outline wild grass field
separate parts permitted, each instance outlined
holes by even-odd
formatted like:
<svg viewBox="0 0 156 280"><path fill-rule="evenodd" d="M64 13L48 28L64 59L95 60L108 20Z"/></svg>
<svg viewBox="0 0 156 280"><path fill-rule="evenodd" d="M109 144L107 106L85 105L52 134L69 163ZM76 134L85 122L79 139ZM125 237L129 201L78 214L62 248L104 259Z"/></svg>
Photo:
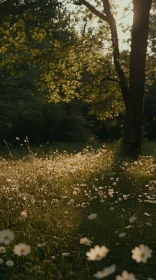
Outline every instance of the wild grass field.
<svg viewBox="0 0 156 280"><path fill-rule="evenodd" d="M76 280L106 279L111 280L156 280L156 222L155 218L156 206L156 158L154 152L156 144L145 143L144 148L145 155L141 156L138 161L130 161L117 157L114 150L105 146L97 147L86 146L82 151L80 147L73 147L73 152L63 148L49 150L45 152L40 149L33 152L29 150L29 153L20 154L8 150L4 151L8 156L0 153L0 280L49 280L53 279Z"/></svg>

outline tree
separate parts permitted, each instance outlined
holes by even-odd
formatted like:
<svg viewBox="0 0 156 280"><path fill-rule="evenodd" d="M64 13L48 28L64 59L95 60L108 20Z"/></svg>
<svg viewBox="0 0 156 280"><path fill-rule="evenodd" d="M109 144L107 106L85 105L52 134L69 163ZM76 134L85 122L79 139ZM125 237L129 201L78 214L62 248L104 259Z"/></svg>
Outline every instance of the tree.
<svg viewBox="0 0 156 280"><path fill-rule="evenodd" d="M79 44L83 47L74 29L70 27L70 19L65 10L57 0L18 0L14 1L8 0L4 1L0 0L0 4L2 15L0 19L1 24L0 29L1 34L0 43L0 110L0 122L1 138L11 142L17 135L23 140L26 134L31 142L49 141L82 140L87 139L90 132L90 127L82 114L80 109L75 110L77 102L71 102L75 97L79 95L77 89L81 83L81 73L83 70L84 60L86 61L86 53L82 57L81 52L75 52L75 45ZM67 117L69 101L73 108L72 114ZM65 119L66 127L61 125ZM62 126L64 131L64 136L61 130Z"/></svg>
<svg viewBox="0 0 156 280"><path fill-rule="evenodd" d="M123 140L122 151L125 156L137 158L141 150L142 129L143 107L145 91L144 89L145 85L145 67L147 46L148 36L149 20L150 12L152 4L152 0L133 0L133 24L131 34L131 47L129 69L129 77L127 78L120 61L120 54L116 21L112 11L111 10L111 4L110 0L95 1L95 5L89 3L89 1L83 0L73 2L77 5L83 5L88 8L90 12L97 16L101 21L106 22L109 26L111 35L114 63L115 68L118 75L120 87L125 108L125 116L124 127ZM99 2L103 7L103 12L99 11L96 6Z"/></svg>

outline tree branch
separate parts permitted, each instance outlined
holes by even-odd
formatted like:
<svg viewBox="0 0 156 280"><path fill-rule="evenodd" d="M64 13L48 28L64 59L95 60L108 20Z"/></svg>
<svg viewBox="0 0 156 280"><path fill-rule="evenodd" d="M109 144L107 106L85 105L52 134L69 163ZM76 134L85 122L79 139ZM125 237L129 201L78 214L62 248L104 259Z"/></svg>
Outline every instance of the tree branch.
<svg viewBox="0 0 156 280"><path fill-rule="evenodd" d="M107 80L115 82L120 83L120 81L114 78L108 77L107 76Z"/></svg>
<svg viewBox="0 0 156 280"><path fill-rule="evenodd" d="M108 74L105 78L101 79L101 82L106 81L106 80L115 82L120 83L120 81L114 78L111 78Z"/></svg>
<svg viewBox="0 0 156 280"><path fill-rule="evenodd" d="M123 99L126 106L128 96L129 94L129 88L127 82L126 76L120 63L120 54L118 40L117 28L115 19L112 13L111 14L110 4L109 0L102 0L103 5L104 9L104 13L102 13L99 11L93 6L85 0L78 0L77 4L86 6L92 13L104 21L105 21L109 24L111 33L111 37L113 53L114 61L115 68L119 78L119 82L122 93Z"/></svg>
<svg viewBox="0 0 156 280"><path fill-rule="evenodd" d="M115 68L117 72L119 78L119 82L122 93L123 99L125 104L127 103L127 99L129 92L129 90L125 74L121 66L120 61L120 53L119 49L118 36L116 22L114 17L111 12L109 0L102 0L104 8L104 13L106 14L107 20L109 24L111 33L111 37L113 52L114 62Z"/></svg>
<svg viewBox="0 0 156 280"><path fill-rule="evenodd" d="M82 4L86 6L92 13L101 19L107 22L108 22L107 16L106 16L95 8L94 6L89 3L85 0L81 0L76 4L78 5L82 5Z"/></svg>
<svg viewBox="0 0 156 280"><path fill-rule="evenodd" d="M88 21L86 16L84 20L85 21L82 31L82 36L84 36L86 31L86 28Z"/></svg>
<svg viewBox="0 0 156 280"><path fill-rule="evenodd" d="M103 0L104 13L105 13L107 17L112 17L112 15L110 9L110 5L109 0Z"/></svg>

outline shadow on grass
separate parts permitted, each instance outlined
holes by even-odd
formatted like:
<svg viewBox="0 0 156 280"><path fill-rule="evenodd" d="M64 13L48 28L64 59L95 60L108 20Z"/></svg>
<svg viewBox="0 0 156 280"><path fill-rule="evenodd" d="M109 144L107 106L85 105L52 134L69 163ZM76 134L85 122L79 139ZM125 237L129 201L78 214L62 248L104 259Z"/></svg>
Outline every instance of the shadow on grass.
<svg viewBox="0 0 156 280"><path fill-rule="evenodd" d="M148 279L149 277L154 278L156 274L156 269L155 265L156 259L156 234L155 229L156 225L155 221L156 199L156 190L155 171L152 173L146 175L138 171L139 174L135 174L138 166L134 165L135 169L132 169L133 163L128 163L129 168L124 168L126 163L119 159L112 163L112 165L109 170L97 173L97 174L87 179L87 193L91 190L91 194L93 198L90 203L89 207L80 210L82 214L82 220L76 233L77 239L74 252L74 245L72 249L73 254L69 259L70 263L73 263L73 269L74 273L70 276L65 277L65 279L86 280L91 279L95 279L94 275L97 271L116 263L117 269L115 276L121 274L121 271L126 270L129 272L133 272L138 280ZM80 244L78 244L81 237L86 237L93 241L92 248L96 245L104 245L111 250L106 258L99 261L87 261L86 252L90 250L90 247ZM145 263L136 263L132 258L132 249L133 249L141 244L144 244L148 246L153 250L152 259L150 259ZM92 213L96 213L98 217L94 220L89 220L88 215ZM132 224L129 219L134 216L137 219ZM114 274L108 278L114 280ZM100 190L104 191L102 197L101 195ZM144 163L145 159L139 161Z"/></svg>

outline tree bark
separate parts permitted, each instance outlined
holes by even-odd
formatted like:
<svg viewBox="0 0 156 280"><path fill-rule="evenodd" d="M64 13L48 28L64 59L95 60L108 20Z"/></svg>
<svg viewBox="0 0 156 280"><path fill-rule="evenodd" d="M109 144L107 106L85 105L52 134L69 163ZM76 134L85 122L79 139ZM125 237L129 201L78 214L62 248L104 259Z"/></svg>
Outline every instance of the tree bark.
<svg viewBox="0 0 156 280"><path fill-rule="evenodd" d="M148 37L149 17L152 1L153 0L133 0L133 18L132 37L131 42L130 65L129 88L129 94L127 100L125 103L125 107L126 111L125 116L124 132L123 141L123 149L126 156L137 157L139 153L141 153L142 128L143 107L144 101L145 69L146 56Z"/></svg>

